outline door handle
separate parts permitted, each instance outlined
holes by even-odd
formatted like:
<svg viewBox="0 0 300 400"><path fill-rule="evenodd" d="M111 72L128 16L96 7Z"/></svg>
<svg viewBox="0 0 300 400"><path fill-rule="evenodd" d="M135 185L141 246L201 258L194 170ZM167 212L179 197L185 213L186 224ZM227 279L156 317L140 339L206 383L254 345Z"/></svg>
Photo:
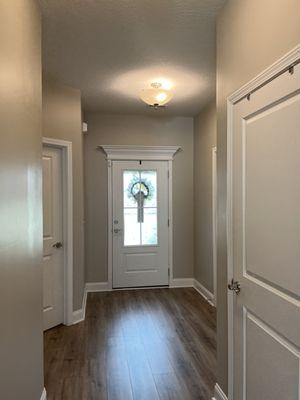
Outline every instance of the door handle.
<svg viewBox="0 0 300 400"><path fill-rule="evenodd" d="M52 247L55 248L59 249L63 247L63 246L62 242L57 242L53 244Z"/></svg>
<svg viewBox="0 0 300 400"><path fill-rule="evenodd" d="M118 228L115 228L114 231L115 234L122 232L122 229Z"/></svg>
<svg viewBox="0 0 300 400"><path fill-rule="evenodd" d="M241 290L241 286L239 282L238 281L234 281L234 279L232 279L231 283L228 284L228 289L235 292L235 294L239 294Z"/></svg>

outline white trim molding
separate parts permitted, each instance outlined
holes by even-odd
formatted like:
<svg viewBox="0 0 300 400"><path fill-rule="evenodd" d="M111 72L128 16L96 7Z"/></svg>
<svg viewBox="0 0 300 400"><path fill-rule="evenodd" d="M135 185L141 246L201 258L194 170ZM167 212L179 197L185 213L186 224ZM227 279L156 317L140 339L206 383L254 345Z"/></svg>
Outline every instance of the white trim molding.
<svg viewBox="0 0 300 400"><path fill-rule="evenodd" d="M234 105L240 100L251 92L257 89L271 81L275 77L291 65L300 59L300 44L293 49L249 82L236 91L227 98L227 278L229 283L234 276L233 261L233 223L232 219L233 213L232 197L233 185L232 177L233 171L232 159L233 155L233 119ZM234 299L232 291L228 291L228 399L233 400L234 374L234 342L233 338L234 326Z"/></svg>
<svg viewBox="0 0 300 400"><path fill-rule="evenodd" d="M213 300L215 307L217 304L217 147L213 145L212 150L212 233L213 255Z"/></svg>
<svg viewBox="0 0 300 400"><path fill-rule="evenodd" d="M87 282L85 285L85 290L87 293L92 292L105 292L113 290L109 287L109 282Z"/></svg>
<svg viewBox="0 0 300 400"><path fill-rule="evenodd" d="M215 306L214 301L214 295L207 289L197 280L193 278L175 278L170 281L169 289L170 288L176 288L193 287L210 305Z"/></svg>
<svg viewBox="0 0 300 400"><path fill-rule="evenodd" d="M42 141L43 145L56 148L60 148L62 151L63 177L63 222L64 266L64 325L71 325L73 322L73 178L72 155L72 142L53 138L43 137Z"/></svg>
<svg viewBox="0 0 300 400"><path fill-rule="evenodd" d="M107 173L108 179L107 183L108 185L107 198L108 204L107 202L108 220L108 229L107 233L108 241L108 246L107 250L108 252L107 256L108 270L108 289L112 291L113 283L113 271L112 273L113 267L113 238L112 234L113 230L113 206L112 201L113 197L112 172L112 161L108 159L107 166Z"/></svg>
<svg viewBox="0 0 300 400"><path fill-rule="evenodd" d="M87 282L85 285L83 297L82 306L80 309L74 311L72 315L72 324L76 324L85 320L86 309L87 297L88 293L95 292L106 292L111 291L111 289L109 285L109 282Z"/></svg>
<svg viewBox="0 0 300 400"><path fill-rule="evenodd" d="M228 97L228 102L233 104L240 100L240 99L244 97L250 92L256 89L267 82L283 70L288 67L300 58L300 44L294 48L263 71L249 82L244 85L233 93Z"/></svg>
<svg viewBox="0 0 300 400"><path fill-rule="evenodd" d="M76 324L85 320L86 307L87 297L87 292L85 287L84 291L82 304L82 308L78 310L74 311L72 315L73 315L72 324Z"/></svg>
<svg viewBox="0 0 300 400"><path fill-rule="evenodd" d="M216 384L214 390L214 396L212 400L228 400L227 396L225 394L221 388L218 384Z"/></svg>
<svg viewBox="0 0 300 400"><path fill-rule="evenodd" d="M47 398L46 390L44 387L42 394L40 398L40 400L46 400Z"/></svg>
<svg viewBox="0 0 300 400"><path fill-rule="evenodd" d="M192 278L173 278L170 282L169 288L177 288L190 287L194 287L194 279Z"/></svg>
<svg viewBox="0 0 300 400"><path fill-rule="evenodd" d="M212 293L199 282L198 280L194 279L193 287L200 293L203 298L213 306L215 306L215 302L214 300L215 298L213 293Z"/></svg>
<svg viewBox="0 0 300 400"><path fill-rule="evenodd" d="M147 146L125 145L101 145L97 147L104 151L107 157L107 160L144 160L159 161L157 160L172 161L174 156L181 148L178 146Z"/></svg>
<svg viewBox="0 0 300 400"><path fill-rule="evenodd" d="M169 286L173 279L173 163L170 159L168 162L168 218L169 222L168 239L168 252L169 272Z"/></svg>

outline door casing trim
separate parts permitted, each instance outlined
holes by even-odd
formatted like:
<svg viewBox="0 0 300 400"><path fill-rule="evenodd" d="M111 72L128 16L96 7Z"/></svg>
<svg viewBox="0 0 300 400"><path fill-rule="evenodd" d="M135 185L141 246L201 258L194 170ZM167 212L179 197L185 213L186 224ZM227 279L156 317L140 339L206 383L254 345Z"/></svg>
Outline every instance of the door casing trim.
<svg viewBox="0 0 300 400"><path fill-rule="evenodd" d="M234 105L237 102L253 90L268 82L273 77L294 62L300 58L300 44L294 48L250 81L236 91L227 98L227 206L226 214L227 218L227 279L229 283L234 276L233 263L233 223L232 219L233 215L233 206L232 202L233 184L232 178L233 168L232 161L233 153L232 149L233 143L233 121ZM234 371L234 292L227 290L228 312L228 400L234 400Z"/></svg>
<svg viewBox="0 0 300 400"><path fill-rule="evenodd" d="M213 145L212 150L212 227L213 261L213 299L215 307L217 306L217 147Z"/></svg>
<svg viewBox="0 0 300 400"><path fill-rule="evenodd" d="M216 384L214 390L214 398L213 396L212 400L228 400L228 399L225 394L217 383Z"/></svg>
<svg viewBox="0 0 300 400"><path fill-rule="evenodd" d="M176 153L182 149L178 146L152 146L102 145L97 147L106 154L108 173L108 290L113 290L113 278L112 274L113 268L113 259L112 220L113 219L112 212L112 200L113 196L112 191L112 161L137 161L141 160L146 161L168 161L168 204L169 220L168 243L169 265L169 285L173 280L173 224L172 195L173 189L172 185L173 177L172 175L173 159Z"/></svg>
<svg viewBox="0 0 300 400"><path fill-rule="evenodd" d="M42 394L40 398L40 400L47 400L47 397L46 390L47 389L43 388Z"/></svg>
<svg viewBox="0 0 300 400"><path fill-rule="evenodd" d="M64 248L63 246L64 254L64 325L73 325L73 181L72 158L72 142L53 138L43 137L42 144L47 146L61 149L62 151L63 199L63 238Z"/></svg>

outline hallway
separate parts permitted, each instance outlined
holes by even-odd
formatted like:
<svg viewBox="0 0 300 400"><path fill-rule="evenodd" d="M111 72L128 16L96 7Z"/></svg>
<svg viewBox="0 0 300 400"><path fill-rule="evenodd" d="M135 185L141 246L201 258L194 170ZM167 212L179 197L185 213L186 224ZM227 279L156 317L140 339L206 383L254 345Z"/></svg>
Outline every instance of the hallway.
<svg viewBox="0 0 300 400"><path fill-rule="evenodd" d="M59 326L45 332L45 383L48 400L120 400L191 399L206 400L211 398L216 380L216 330L215 309L211 306L191 287L181 289L163 289L129 290L100 293L90 293L88 297L85 321L71 327Z"/></svg>

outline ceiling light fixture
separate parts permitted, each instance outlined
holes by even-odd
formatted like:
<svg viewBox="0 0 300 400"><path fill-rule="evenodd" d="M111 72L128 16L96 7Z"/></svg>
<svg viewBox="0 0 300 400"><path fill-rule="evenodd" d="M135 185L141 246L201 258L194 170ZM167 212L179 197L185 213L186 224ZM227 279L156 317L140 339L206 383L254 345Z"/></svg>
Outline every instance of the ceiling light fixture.
<svg viewBox="0 0 300 400"><path fill-rule="evenodd" d="M165 105L173 98L173 93L169 90L162 88L162 84L158 82L153 82L155 83L151 83L151 88L149 89L145 89L141 91L140 98L147 104L155 109L161 108L166 106Z"/></svg>

